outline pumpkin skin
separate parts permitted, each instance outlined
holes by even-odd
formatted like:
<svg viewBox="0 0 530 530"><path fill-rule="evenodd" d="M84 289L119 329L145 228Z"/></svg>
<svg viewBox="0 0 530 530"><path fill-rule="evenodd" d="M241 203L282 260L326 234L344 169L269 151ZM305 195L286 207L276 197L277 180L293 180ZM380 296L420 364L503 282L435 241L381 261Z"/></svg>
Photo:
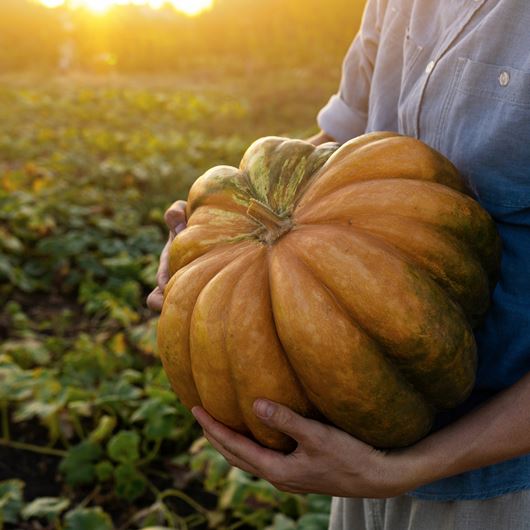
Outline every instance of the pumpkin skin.
<svg viewBox="0 0 530 530"><path fill-rule="evenodd" d="M292 450L294 440L265 426L252 412L253 401L261 396L286 405L303 416L324 420L376 447L392 448L410 445L430 431L435 411L454 407L467 397L474 383L477 350L471 328L486 312L499 264L500 243L494 223L485 210L469 196L454 165L421 141L388 132L366 134L340 146L329 143L316 147L304 141L273 137L262 138L250 146L238 167L215 166L193 183L187 203L187 228L176 236L170 249L170 275L158 328L158 351L175 393L188 408L201 404L217 420L273 449Z"/></svg>

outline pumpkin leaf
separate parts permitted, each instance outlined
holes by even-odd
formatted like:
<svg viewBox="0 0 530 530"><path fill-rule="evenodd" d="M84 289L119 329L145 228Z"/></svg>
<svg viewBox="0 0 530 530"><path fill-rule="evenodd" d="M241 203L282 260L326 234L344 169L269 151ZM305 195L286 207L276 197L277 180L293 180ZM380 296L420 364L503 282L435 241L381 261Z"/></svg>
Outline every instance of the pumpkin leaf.
<svg viewBox="0 0 530 530"><path fill-rule="evenodd" d="M176 409L156 398L152 398L145 401L134 413L131 417L131 421L135 422L140 421L145 421L143 431L148 439L153 440L168 437L172 431L176 426Z"/></svg>
<svg viewBox="0 0 530 530"><path fill-rule="evenodd" d="M67 454L61 462L59 466L59 470L64 476L67 483L73 486L92 483L96 477L95 465L102 454L102 450L99 445L88 441L84 441L79 444L70 448Z"/></svg>
<svg viewBox="0 0 530 530"><path fill-rule="evenodd" d="M329 515L325 514L315 513L310 513L302 516L298 521L297 528L301 530L327 530L329 523Z"/></svg>
<svg viewBox="0 0 530 530"><path fill-rule="evenodd" d="M110 461L104 460L105 461L98 462L95 467L95 471L98 479L101 483L109 480L113 477L114 471L114 467Z"/></svg>
<svg viewBox="0 0 530 530"><path fill-rule="evenodd" d="M274 515L273 523L265 528L265 530L297 530L297 526L295 521L288 517L283 514L279 513Z"/></svg>
<svg viewBox="0 0 530 530"><path fill-rule="evenodd" d="M307 511L309 512L329 514L331 510L331 500L329 496L316 494L309 494L305 496L307 504Z"/></svg>
<svg viewBox="0 0 530 530"><path fill-rule="evenodd" d="M21 514L24 519L37 518L45 519L50 522L57 518L60 514L68 508L70 504L69 500L65 498L47 497L41 497L34 500L23 508Z"/></svg>
<svg viewBox="0 0 530 530"><path fill-rule="evenodd" d="M140 457L139 444L140 446L140 437L136 431L130 431L122 430L112 437L107 444L107 451L111 459L115 460L116 462L127 463L132 463L137 461Z"/></svg>
<svg viewBox="0 0 530 530"><path fill-rule="evenodd" d="M23 494L24 484L21 480L13 479L0 482L0 513L1 521L9 523L17 523L18 516L23 507Z"/></svg>
<svg viewBox="0 0 530 530"><path fill-rule="evenodd" d="M113 530L113 525L110 516L97 506L96 508L78 508L67 513L65 517L65 523L64 530Z"/></svg>
<svg viewBox="0 0 530 530"><path fill-rule="evenodd" d="M120 497L129 501L133 501L143 494L147 485L145 478L138 471L132 463L127 462L120 464L115 468L114 473L116 493Z"/></svg>
<svg viewBox="0 0 530 530"><path fill-rule="evenodd" d="M214 492L219 491L224 483L227 475L232 468L223 456L210 445L203 436L194 443L190 449L192 455L190 461L190 466L192 470L201 472L204 476L204 484L207 491Z"/></svg>

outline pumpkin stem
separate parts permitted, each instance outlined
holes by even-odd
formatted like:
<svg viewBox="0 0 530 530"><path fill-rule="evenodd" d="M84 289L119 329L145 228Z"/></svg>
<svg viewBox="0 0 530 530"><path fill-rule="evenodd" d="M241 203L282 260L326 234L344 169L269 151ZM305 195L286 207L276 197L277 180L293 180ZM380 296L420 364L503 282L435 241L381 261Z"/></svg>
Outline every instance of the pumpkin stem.
<svg viewBox="0 0 530 530"><path fill-rule="evenodd" d="M255 199L251 198L247 210L247 215L252 218L266 228L267 232L266 241L271 243L291 228L292 224L290 218L281 217L277 214L267 205Z"/></svg>

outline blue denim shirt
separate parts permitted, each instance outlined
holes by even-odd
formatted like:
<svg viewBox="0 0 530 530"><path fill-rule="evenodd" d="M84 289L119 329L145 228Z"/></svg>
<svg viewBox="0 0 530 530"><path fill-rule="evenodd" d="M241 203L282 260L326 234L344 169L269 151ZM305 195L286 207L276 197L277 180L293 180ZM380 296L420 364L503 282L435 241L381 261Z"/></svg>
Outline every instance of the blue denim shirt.
<svg viewBox="0 0 530 530"><path fill-rule="evenodd" d="M500 280L493 294L492 306L483 324L475 331L479 355L476 387L469 400L456 410L438 416L438 426L446 424L503 389L512 385L530 370L530 1L521 0L369 0L361 29L345 58L340 90L320 112L318 120L321 128L341 142L365 132L377 130L391 130L421 139L448 157L459 169L478 200L493 215L503 241L503 253ZM483 499L530 487L530 454L522 457L432 483L409 493L417 497L436 500Z"/></svg>

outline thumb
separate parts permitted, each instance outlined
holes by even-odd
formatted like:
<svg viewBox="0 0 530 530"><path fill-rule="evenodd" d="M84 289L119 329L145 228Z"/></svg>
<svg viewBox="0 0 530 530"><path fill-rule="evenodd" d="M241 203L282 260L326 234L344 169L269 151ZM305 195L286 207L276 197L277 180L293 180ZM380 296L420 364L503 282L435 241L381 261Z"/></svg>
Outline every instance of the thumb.
<svg viewBox="0 0 530 530"><path fill-rule="evenodd" d="M268 426L274 429L286 434L301 444L308 444L312 440L320 438L322 426L321 424L313 420L305 418L284 405L264 399L259 399L254 402L254 412L259 419Z"/></svg>

